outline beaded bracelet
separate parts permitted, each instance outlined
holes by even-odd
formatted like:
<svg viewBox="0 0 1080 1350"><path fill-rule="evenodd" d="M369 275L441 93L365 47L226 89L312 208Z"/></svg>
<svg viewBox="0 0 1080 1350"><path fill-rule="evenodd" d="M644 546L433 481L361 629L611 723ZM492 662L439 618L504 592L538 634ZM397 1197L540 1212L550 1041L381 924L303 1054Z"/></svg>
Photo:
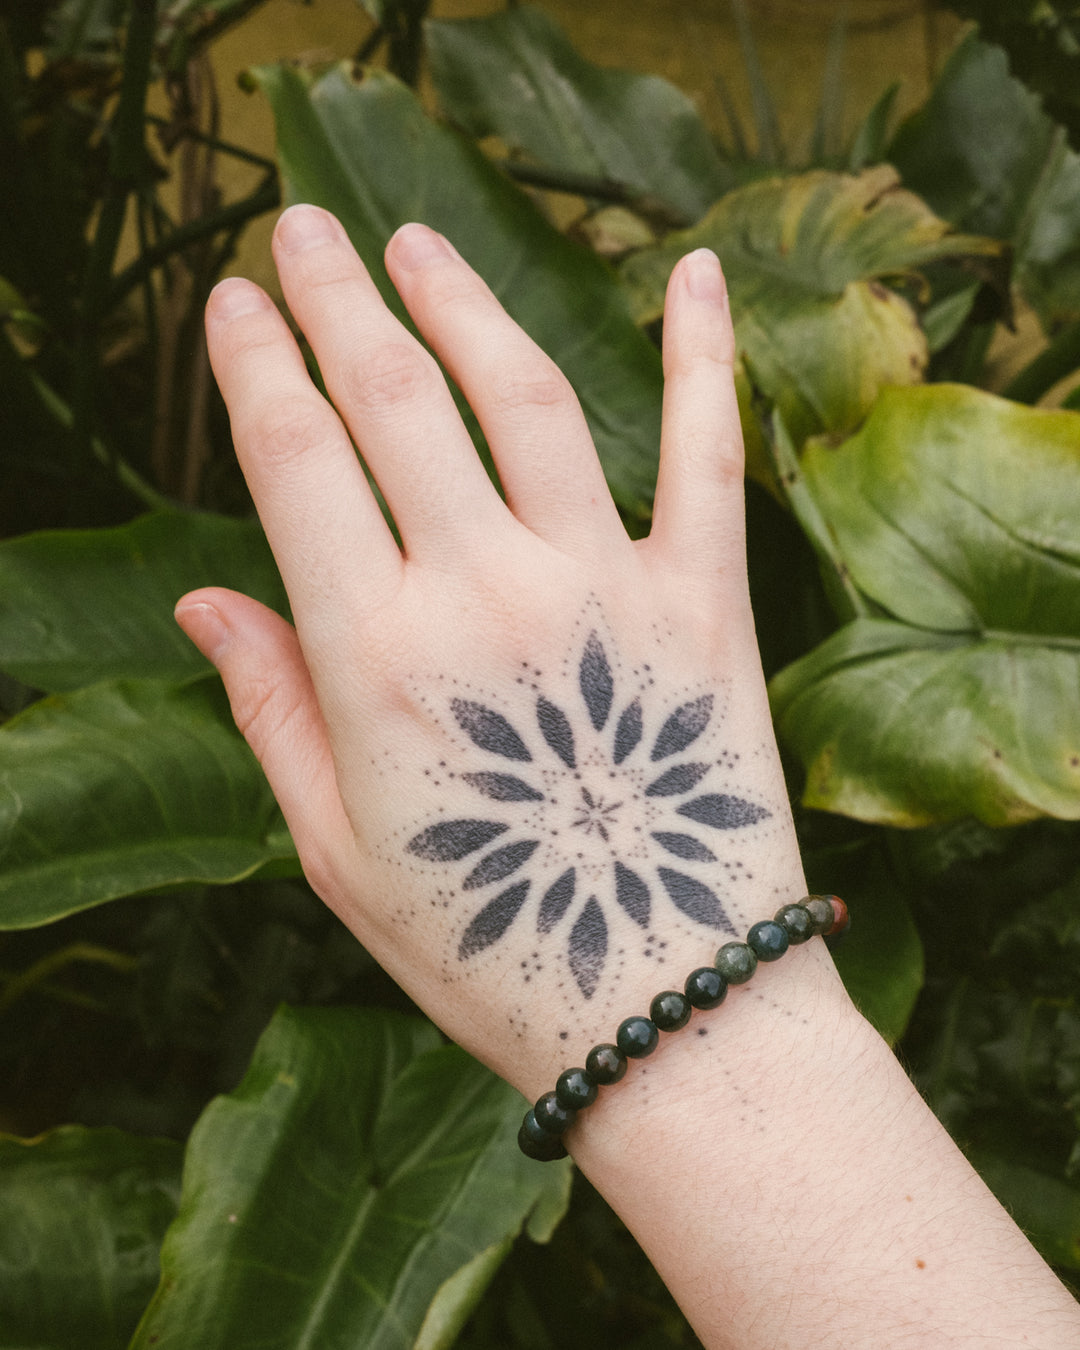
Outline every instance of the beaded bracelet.
<svg viewBox="0 0 1080 1350"><path fill-rule="evenodd" d="M780 908L772 920L762 920L751 927L744 942L728 942L719 949L712 966L699 967L689 974L682 993L670 989L659 994L651 1001L649 1017L633 1016L620 1023L614 1044L598 1044L588 1054L584 1068L569 1068L559 1076L555 1089L542 1095L526 1113L517 1138L523 1154L536 1161L553 1161L568 1155L561 1136L574 1122L579 1111L593 1104L601 1087L618 1083L626 1074L629 1059L645 1058L657 1048L661 1031L671 1033L687 1025L693 1009L710 1010L722 1004L729 986L744 984L753 976L759 962L775 962L792 946L801 945L815 936L834 937L845 931L851 922L845 903L836 896L813 895Z"/></svg>

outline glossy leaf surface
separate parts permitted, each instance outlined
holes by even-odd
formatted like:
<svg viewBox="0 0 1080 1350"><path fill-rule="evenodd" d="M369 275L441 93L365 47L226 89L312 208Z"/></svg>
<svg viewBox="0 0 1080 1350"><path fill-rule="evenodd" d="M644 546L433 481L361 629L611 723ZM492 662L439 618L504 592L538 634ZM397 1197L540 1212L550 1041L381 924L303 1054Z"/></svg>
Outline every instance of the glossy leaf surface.
<svg viewBox="0 0 1080 1350"><path fill-rule="evenodd" d="M1080 318L1080 156L1068 146L1064 131L1045 114L1037 96L1009 74L1007 54L972 35L952 54L928 102L900 128L887 152L907 186L922 195L938 213L959 227L1010 241L1015 248L1016 280L1046 326Z"/></svg>
<svg viewBox="0 0 1080 1350"><path fill-rule="evenodd" d="M315 81L288 66L262 67L253 73L274 109L280 162L290 198L320 204L338 215L394 313L405 315L380 261L389 236L404 222L419 219L446 235L488 283L509 313L562 368L583 404L614 499L631 518L648 518L656 471L662 379L659 354L632 321L623 292L600 259L564 238L470 142L429 120L411 93L393 78L375 69L357 77L343 64Z"/></svg>
<svg viewBox="0 0 1080 1350"><path fill-rule="evenodd" d="M181 681L205 674L212 668L174 622L172 609L182 593L210 583L237 589L282 612L287 612L284 588L259 524L206 514L161 512L142 517L126 525L102 529L40 532L0 543L0 669L34 687L51 692L66 691L106 679L151 677Z"/></svg>
<svg viewBox="0 0 1080 1350"><path fill-rule="evenodd" d="M182 1147L173 1141L143 1138L116 1130L66 1126L31 1141L0 1136L0 1179L4 1220L0 1227L0 1350L115 1350L126 1345L158 1281L158 1253L163 1232L176 1214Z"/></svg>
<svg viewBox="0 0 1080 1350"><path fill-rule="evenodd" d="M470 1306L483 1287L470 1264L521 1230L532 1212L543 1213L543 1237L566 1202L568 1166L537 1167L518 1153L514 1140L523 1105L519 1095L456 1047L440 1046L437 1031L425 1022L375 1010L285 1008L265 1031L242 1085L207 1108L189 1143L180 1212L162 1247L162 1284L133 1342L133 1349L252 1350L269 1346L383 1350L413 1347L435 1300L442 1325L456 1320L451 1295ZM442 1344L429 1322L428 1344Z"/></svg>
<svg viewBox="0 0 1080 1350"><path fill-rule="evenodd" d="M292 844L260 767L234 727L222 687L214 677L181 688L155 681L105 683L38 702L0 728L0 840L5 864L0 875L0 928L21 928L51 921L103 901L154 888L197 881L221 883L245 877L267 862L295 860Z"/></svg>
<svg viewBox="0 0 1080 1350"><path fill-rule="evenodd" d="M689 221L696 219L735 182L690 99L661 77L599 67L582 58L556 24L540 10L523 4L483 18L427 22L425 32L431 70L442 108L452 121L476 137L496 134L511 148L524 151L545 166L618 183L643 196L667 202Z"/></svg>
<svg viewBox="0 0 1080 1350"><path fill-rule="evenodd" d="M884 392L862 431L837 448L814 441L803 456L803 472L853 584L890 617L860 617L775 678L770 689L780 732L807 767L806 804L884 823L913 826L970 814L997 826L1039 816L1080 817L1080 420L1075 413L1032 410L965 387L940 385Z"/></svg>
<svg viewBox="0 0 1080 1350"><path fill-rule="evenodd" d="M755 386L778 407L797 445L814 432L847 433L860 423L883 386L913 384L922 378L928 356L926 339L908 302L878 279L903 275L940 258L998 250L991 241L948 234L948 226L911 193L903 190L890 166L878 166L857 176L820 171L765 180L728 193L695 228L670 235L661 246L632 255L620 268L638 318L647 323L662 312L664 286L677 259L692 248L707 245L719 255L727 277L739 359Z"/></svg>

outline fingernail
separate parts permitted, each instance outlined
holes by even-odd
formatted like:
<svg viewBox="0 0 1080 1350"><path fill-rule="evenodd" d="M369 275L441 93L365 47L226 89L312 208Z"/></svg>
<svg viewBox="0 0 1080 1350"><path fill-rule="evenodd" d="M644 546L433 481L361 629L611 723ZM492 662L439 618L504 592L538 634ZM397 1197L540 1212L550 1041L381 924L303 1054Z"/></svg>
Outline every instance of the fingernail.
<svg viewBox="0 0 1080 1350"><path fill-rule="evenodd" d="M270 302L267 296L255 285L241 278L229 278L220 282L213 288L208 304L208 310L214 319L229 320L269 307Z"/></svg>
<svg viewBox="0 0 1080 1350"><path fill-rule="evenodd" d="M329 244L341 242L340 228L330 214L320 208L305 203L289 207L280 217L275 232L278 241L286 253L297 253Z"/></svg>
<svg viewBox="0 0 1080 1350"><path fill-rule="evenodd" d="M725 303L726 289L722 271L718 260L714 252L707 248L700 248L687 255L684 261L684 276L688 292L696 300L714 305L721 306Z"/></svg>
<svg viewBox="0 0 1080 1350"><path fill-rule="evenodd" d="M410 223L399 228L391 240L394 259L408 270L413 270L436 260L459 256L449 243L442 235L419 223Z"/></svg>
<svg viewBox="0 0 1080 1350"><path fill-rule="evenodd" d="M184 632L206 658L216 665L230 637L230 633L214 606L201 602L185 605L181 602L174 611L176 620Z"/></svg>

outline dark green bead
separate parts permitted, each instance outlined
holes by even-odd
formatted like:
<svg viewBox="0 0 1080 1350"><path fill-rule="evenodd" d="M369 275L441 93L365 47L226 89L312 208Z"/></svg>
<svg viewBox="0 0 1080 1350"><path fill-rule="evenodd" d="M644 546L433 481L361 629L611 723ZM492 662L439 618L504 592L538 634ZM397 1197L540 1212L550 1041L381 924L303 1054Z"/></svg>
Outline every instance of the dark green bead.
<svg viewBox="0 0 1080 1350"><path fill-rule="evenodd" d="M721 947L715 957L714 966L729 985L740 985L748 981L753 975L757 966L757 956L745 942L729 942Z"/></svg>
<svg viewBox="0 0 1080 1350"><path fill-rule="evenodd" d="M821 935L827 932L831 927L834 921L834 914L831 904L823 896L815 895L806 897L801 903L802 907L809 913L814 926L814 935Z"/></svg>
<svg viewBox="0 0 1080 1350"><path fill-rule="evenodd" d="M728 982L714 967L702 967L692 971L685 984L685 993L692 1007L702 1010L709 1010L718 1006L723 1002L727 992Z"/></svg>
<svg viewBox="0 0 1080 1350"><path fill-rule="evenodd" d="M610 1085L618 1082L626 1075L628 1063L626 1055L615 1045L606 1043L595 1046L586 1058L586 1072L593 1081L600 1085Z"/></svg>
<svg viewBox="0 0 1080 1350"><path fill-rule="evenodd" d="M666 991L655 996L651 1003L649 1017L662 1032L674 1032L684 1027L690 1019L692 1006L686 994L675 991Z"/></svg>
<svg viewBox="0 0 1080 1350"><path fill-rule="evenodd" d="M579 1110L587 1107L595 1101L598 1094L598 1085L582 1068L572 1068L563 1072L557 1080L555 1092L559 1104L568 1110Z"/></svg>
<svg viewBox="0 0 1080 1350"><path fill-rule="evenodd" d="M577 1114L575 1110L566 1108L559 1103L554 1090L545 1094L538 1099L533 1108L537 1122L550 1135L560 1135L572 1125Z"/></svg>
<svg viewBox="0 0 1080 1350"><path fill-rule="evenodd" d="M645 1017L635 1016L624 1020L617 1029L616 1040L617 1046L627 1057L636 1059L646 1057L654 1051L659 1041L659 1033L655 1023Z"/></svg>
<svg viewBox="0 0 1080 1350"><path fill-rule="evenodd" d="M788 949L789 941L785 927L773 920L763 920L753 925L747 935L747 943L760 961L771 962L780 959Z"/></svg>
<svg viewBox="0 0 1080 1350"><path fill-rule="evenodd" d="M774 921L781 925L786 931L790 945L800 945L810 940L814 935L814 924L810 914L802 904L795 903L782 906L774 916Z"/></svg>
<svg viewBox="0 0 1080 1350"><path fill-rule="evenodd" d="M518 1134L518 1147L529 1158L540 1161L550 1161L567 1156L567 1151L561 1139L543 1129L537 1121L534 1110L530 1108L526 1114Z"/></svg>

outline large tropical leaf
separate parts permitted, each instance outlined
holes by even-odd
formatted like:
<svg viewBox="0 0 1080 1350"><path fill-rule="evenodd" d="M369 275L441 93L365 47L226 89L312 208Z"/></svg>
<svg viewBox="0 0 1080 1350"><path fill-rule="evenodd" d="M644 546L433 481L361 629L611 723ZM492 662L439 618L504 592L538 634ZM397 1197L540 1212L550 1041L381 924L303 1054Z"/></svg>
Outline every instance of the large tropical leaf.
<svg viewBox="0 0 1080 1350"><path fill-rule="evenodd" d="M0 929L30 927L133 892L180 883L234 881L275 860L297 867L291 841L259 765L235 729L220 682L211 677L181 688L157 681L103 683L68 695L44 698L0 729Z"/></svg>
<svg viewBox="0 0 1080 1350"><path fill-rule="evenodd" d="M386 243L399 224L419 219L447 235L492 288L509 312L564 370L582 402L615 500L629 517L645 521L649 513L657 462L662 379L659 354L632 321L621 289L599 258L567 240L539 214L534 205L465 139L429 120L412 94L392 77L375 69L359 75L343 64L316 80L290 66L261 67L252 74L273 104L281 167L290 199L312 201L333 211L343 223L392 309L405 317L380 260Z"/></svg>
<svg viewBox="0 0 1080 1350"><path fill-rule="evenodd" d="M983 38L1006 48L1013 72L1038 94L1052 117L1068 127L1074 148L1080 151L1080 6L1074 0L962 0L948 0L948 7L965 18L977 21Z"/></svg>
<svg viewBox="0 0 1080 1350"><path fill-rule="evenodd" d="M889 160L899 168L905 183L955 226L1012 242L1017 282L1047 328L1080 318L1080 156L1068 147L1065 132L1046 115L1036 95L1009 74L1008 59L1002 50L971 36L952 54L927 103L900 127L888 151Z"/></svg>
<svg viewBox="0 0 1080 1350"><path fill-rule="evenodd" d="M143 1138L113 1130L67 1126L32 1140L0 1136L0 1189L3 1195L3 1222L0 1226L0 1350L115 1350L126 1345L159 1279L158 1255L162 1236L177 1211L182 1145L169 1140Z"/></svg>
<svg viewBox="0 0 1080 1350"><path fill-rule="evenodd" d="M537 1239L547 1239L566 1205L569 1180L567 1166L537 1167L517 1152L514 1137L523 1104L518 1094L456 1047L441 1046L431 1025L384 1011L341 1009L280 1010L262 1038L240 1088L208 1106L189 1142L180 1212L162 1247L162 1283L132 1343L132 1350L301 1350L400 1350L447 1345L513 1237L526 1225Z"/></svg>
<svg viewBox="0 0 1080 1350"><path fill-rule="evenodd" d="M922 946L904 887L898 882L895 872L874 840L863 845L805 849L803 858L811 891L840 893L856 919L848 933L835 942L832 955L848 993L861 1012L891 1045L901 1039L923 984L924 962Z"/></svg>
<svg viewBox="0 0 1080 1350"><path fill-rule="evenodd" d="M860 423L883 386L912 384L922 378L928 355L926 338L909 303L880 280L900 277L941 258L994 253L998 247L988 240L950 234L948 225L902 187L890 166L878 166L855 176L819 170L761 181L728 193L695 228L670 235L661 246L631 255L620 268L639 321L650 321L662 312L664 288L675 261L692 248L708 246L720 256L727 277L740 363L753 383L777 407L797 444L816 432L847 433Z"/></svg>
<svg viewBox="0 0 1080 1350"><path fill-rule="evenodd" d="M836 558L859 590L889 617L860 617L772 680L771 695L780 733L807 767L806 804L870 820L911 827L970 814L996 826L1042 815L1080 819L1080 418L1074 412L1029 409L964 386L938 385L883 393L862 431L837 448L815 440L803 454L802 473L834 540Z"/></svg>
<svg viewBox="0 0 1080 1350"><path fill-rule="evenodd" d="M668 203L691 222L736 182L689 98L661 77L595 66L577 52L559 27L541 11L523 4L486 17L426 22L425 34L431 70L443 111L472 136L498 135L509 147L524 151L545 166L618 183L641 195Z"/></svg>
<svg viewBox="0 0 1080 1350"><path fill-rule="evenodd" d="M209 514L159 512L115 528L40 532L0 543L0 669L34 687L52 692L65 691L107 679L152 677L181 681L206 674L212 668L177 627L171 611L182 594L201 585L219 584L240 590L283 612L287 609L284 590L262 531L257 524Z"/></svg>

